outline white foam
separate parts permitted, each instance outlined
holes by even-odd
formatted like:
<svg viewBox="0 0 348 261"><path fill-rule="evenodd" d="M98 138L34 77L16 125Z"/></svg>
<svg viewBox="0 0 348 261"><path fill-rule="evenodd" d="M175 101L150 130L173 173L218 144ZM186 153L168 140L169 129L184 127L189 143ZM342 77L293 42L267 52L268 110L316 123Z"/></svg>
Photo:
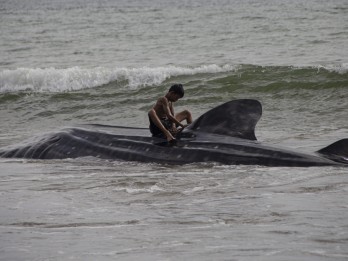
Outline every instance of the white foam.
<svg viewBox="0 0 348 261"><path fill-rule="evenodd" d="M188 75L193 75L203 73L216 73L236 70L236 66L228 65L221 66L215 65L206 65L194 68L178 67L174 66L151 68L147 67L139 68L114 68L114 69L99 67L91 69L86 69L78 67L74 67L65 69L48 68L42 69L21 68L13 70L5 70L0 73L0 93L9 92L27 91L40 92L65 92L97 87L115 81L128 81L128 85L131 89L135 89L139 87L159 84L173 76Z"/></svg>
<svg viewBox="0 0 348 261"><path fill-rule="evenodd" d="M344 74L348 72L348 63L341 63L343 64L338 64L324 65L326 66L320 65L318 66L318 70L322 68L327 70L331 72L335 72L340 74Z"/></svg>
<svg viewBox="0 0 348 261"><path fill-rule="evenodd" d="M114 191L125 191L127 193L131 194L148 193L152 193L161 192L165 190L156 185L154 185L148 188L142 188L124 187L119 187L114 189Z"/></svg>

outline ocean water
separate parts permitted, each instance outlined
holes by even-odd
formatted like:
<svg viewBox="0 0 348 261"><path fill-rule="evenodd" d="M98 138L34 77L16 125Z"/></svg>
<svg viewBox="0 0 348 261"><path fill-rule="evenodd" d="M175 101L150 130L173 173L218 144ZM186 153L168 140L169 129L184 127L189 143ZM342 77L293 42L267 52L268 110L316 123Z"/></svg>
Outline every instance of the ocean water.
<svg viewBox="0 0 348 261"><path fill-rule="evenodd" d="M226 101L241 98L257 99L263 104L263 115L255 130L259 141L275 146L310 153L348 136L348 2L343 0L278 1L274 0L214 1L105 0L101 1L81 0L0 0L0 147L22 142L27 139L69 126L88 123L144 127L148 125L147 112L157 98L165 94L170 85L179 82L185 86L185 97L177 102L175 110L189 109L195 119L206 111ZM287 168L223 165L211 162L174 166L117 161L106 161L94 158L57 160L0 159L0 260L316 260L347 260L348 256L348 169L340 167Z"/></svg>

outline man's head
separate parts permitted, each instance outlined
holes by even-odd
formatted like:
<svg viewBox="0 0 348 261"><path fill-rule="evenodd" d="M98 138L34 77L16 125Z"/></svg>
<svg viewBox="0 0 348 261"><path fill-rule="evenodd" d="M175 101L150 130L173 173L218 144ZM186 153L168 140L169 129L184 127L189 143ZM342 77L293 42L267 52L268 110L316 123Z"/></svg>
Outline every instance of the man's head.
<svg viewBox="0 0 348 261"><path fill-rule="evenodd" d="M182 84L175 84L171 86L168 93L169 95L170 100L174 102L183 97L184 95L184 89Z"/></svg>

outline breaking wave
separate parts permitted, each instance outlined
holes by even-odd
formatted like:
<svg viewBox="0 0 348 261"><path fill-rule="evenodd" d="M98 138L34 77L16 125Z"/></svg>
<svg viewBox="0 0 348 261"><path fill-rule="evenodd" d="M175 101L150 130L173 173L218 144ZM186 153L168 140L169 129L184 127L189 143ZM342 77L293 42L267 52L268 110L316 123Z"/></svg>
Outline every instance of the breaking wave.
<svg viewBox="0 0 348 261"><path fill-rule="evenodd" d="M53 68L39 69L21 68L14 70L5 70L0 73L0 93L9 92L27 91L38 92L59 92L74 91L102 86L109 83L127 81L130 88L135 89L142 86L157 85L174 76L226 72L235 70L237 66L227 65L222 66L214 65L207 65L194 68L175 67L175 66L152 68L118 68L112 69L100 67L91 69L84 69L79 67L75 67L64 69L57 69Z"/></svg>
<svg viewBox="0 0 348 261"><path fill-rule="evenodd" d="M261 82L277 81L283 85L286 78L288 81L306 78L317 78L318 74L327 76L333 73L341 80L348 79L348 64L310 67L274 66L238 65L217 65L213 64L193 68L172 66L149 68L151 67L135 68L108 68L100 67L89 69L75 67L64 69L48 68L42 69L20 68L13 70L5 70L0 73L0 93L11 93L24 91L35 92L44 92L55 93L77 91L85 89L99 87L111 83L121 83L126 85L128 89L135 90L142 87L160 85L165 81L173 77L188 76L197 76L197 79L201 79L208 75L212 75L222 73L228 73L231 75L248 75L249 80L253 81L258 84Z"/></svg>

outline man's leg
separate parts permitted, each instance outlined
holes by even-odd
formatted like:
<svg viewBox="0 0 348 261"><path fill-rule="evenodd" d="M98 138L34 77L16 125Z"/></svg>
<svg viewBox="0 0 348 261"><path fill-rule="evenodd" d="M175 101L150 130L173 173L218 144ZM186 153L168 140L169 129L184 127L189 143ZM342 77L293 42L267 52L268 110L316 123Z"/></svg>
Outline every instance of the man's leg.
<svg viewBox="0 0 348 261"><path fill-rule="evenodd" d="M181 122L185 120L186 120L187 124L191 124L193 120L192 121L192 116L190 112L187 110L185 110L181 112L176 114L175 117L179 122Z"/></svg>

